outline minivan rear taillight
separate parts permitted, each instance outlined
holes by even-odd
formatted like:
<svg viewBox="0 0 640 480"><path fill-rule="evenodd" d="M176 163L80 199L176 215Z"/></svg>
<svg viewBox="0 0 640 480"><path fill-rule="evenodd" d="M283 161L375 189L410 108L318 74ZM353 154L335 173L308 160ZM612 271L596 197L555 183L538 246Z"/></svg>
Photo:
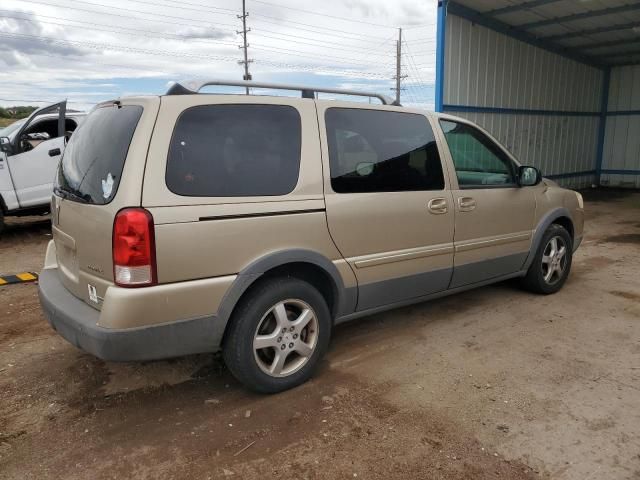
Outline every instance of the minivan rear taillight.
<svg viewBox="0 0 640 480"><path fill-rule="evenodd" d="M155 242L153 217L147 210L140 208L127 208L118 212L114 221L113 234L113 250L114 280L117 285L125 287L133 287L153 285L157 283L157 277L155 255Z"/></svg>

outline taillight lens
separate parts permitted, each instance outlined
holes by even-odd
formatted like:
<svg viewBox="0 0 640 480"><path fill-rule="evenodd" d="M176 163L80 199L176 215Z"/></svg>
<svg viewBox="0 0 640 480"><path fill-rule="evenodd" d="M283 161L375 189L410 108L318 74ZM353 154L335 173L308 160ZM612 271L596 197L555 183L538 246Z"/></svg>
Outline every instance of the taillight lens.
<svg viewBox="0 0 640 480"><path fill-rule="evenodd" d="M118 212L114 221L113 234L113 248L114 280L117 285L125 287L132 287L153 285L157 283L155 252L154 224L152 215L146 210L139 208L127 208Z"/></svg>

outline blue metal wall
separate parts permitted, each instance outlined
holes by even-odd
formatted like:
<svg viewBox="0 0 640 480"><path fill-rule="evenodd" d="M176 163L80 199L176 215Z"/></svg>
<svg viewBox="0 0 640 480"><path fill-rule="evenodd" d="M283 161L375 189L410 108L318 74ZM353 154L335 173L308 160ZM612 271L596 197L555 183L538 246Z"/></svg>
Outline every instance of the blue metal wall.
<svg viewBox="0 0 640 480"><path fill-rule="evenodd" d="M612 67L609 89L605 131L603 148L601 184L606 185L640 188L640 66Z"/></svg>
<svg viewBox="0 0 640 480"><path fill-rule="evenodd" d="M481 125L495 136L523 163L539 167L545 175L571 187L585 187L597 182L597 172L600 138L604 136L602 108L606 71L559 55L449 13L445 15L438 36L444 67L437 79L441 82L441 111L467 118Z"/></svg>

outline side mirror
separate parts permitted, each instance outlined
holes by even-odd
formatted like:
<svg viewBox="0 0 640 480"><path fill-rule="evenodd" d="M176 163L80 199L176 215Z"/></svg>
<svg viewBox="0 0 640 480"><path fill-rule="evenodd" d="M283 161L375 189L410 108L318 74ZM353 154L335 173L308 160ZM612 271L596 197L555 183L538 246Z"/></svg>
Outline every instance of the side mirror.
<svg viewBox="0 0 640 480"><path fill-rule="evenodd" d="M12 153L12 147L10 139L7 137L0 137L0 151L4 152L8 154Z"/></svg>
<svg viewBox="0 0 640 480"><path fill-rule="evenodd" d="M537 168L530 166L520 166L518 172L518 184L521 186L534 186L540 183L542 179L542 176L540 172Z"/></svg>

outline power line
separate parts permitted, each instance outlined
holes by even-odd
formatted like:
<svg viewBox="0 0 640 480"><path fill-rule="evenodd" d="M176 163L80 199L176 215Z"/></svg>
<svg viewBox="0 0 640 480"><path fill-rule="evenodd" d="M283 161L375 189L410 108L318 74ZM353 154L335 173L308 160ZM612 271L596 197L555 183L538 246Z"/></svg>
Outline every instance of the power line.
<svg viewBox="0 0 640 480"><path fill-rule="evenodd" d="M18 0L23 2L42 5L62 8L96 14L113 16L123 18L130 20L134 19L151 22L177 25L189 27L193 28L195 26L191 23L187 23L135 16L121 14L105 11L88 9L79 7L48 3L38 0ZM211 26L212 22L190 18L170 16L166 15L167 18L181 19L193 22L195 21L205 22ZM128 9L128 11L140 13L147 15L160 15L137 10ZM215 22L215 26L224 26L236 28L236 25L226 24ZM113 8L105 5L92 3L91 5L96 5L108 8ZM120 8L119 8L119 10L125 10ZM81 0L75 0L79 2Z"/></svg>
<svg viewBox="0 0 640 480"><path fill-rule="evenodd" d="M395 29L395 27L387 25L364 21L361 20L349 19L343 17L320 13L308 10L287 6L280 4L268 2L261 0L252 0L253 2L267 5L274 6L285 9L298 11L314 15L350 22L363 24L380 27L386 28L390 28Z"/></svg>
<svg viewBox="0 0 640 480"><path fill-rule="evenodd" d="M158 0L151 2L143 0L129 0L138 3L147 4L155 7L160 6L182 10L191 10L196 11L201 13L203 8L207 10L217 10L231 13L219 13L215 11L211 11L211 13L215 13L223 15L227 15L236 16L236 10L219 7L187 2L181 2L176 6L157 3ZM185 7L185 5L196 6L201 7L197 9L193 8Z"/></svg>
<svg viewBox="0 0 640 480"><path fill-rule="evenodd" d="M351 34L356 36L372 38L380 40L384 38L376 36L363 34L355 34L351 32L345 30L335 29L327 27L321 27L316 25L293 21L294 20L283 19L266 15L254 13L254 17L266 18L279 21L275 24L281 26L284 24L290 24L301 25L329 31L347 34ZM264 21L267 23L275 23L273 22L268 22Z"/></svg>
<svg viewBox="0 0 640 480"><path fill-rule="evenodd" d="M158 13L141 11L139 10L122 7L118 6L116 10L126 11L136 13L143 13L143 14L173 19L185 20L204 23L212 23L207 20L203 20L189 17L181 17L173 15L169 15ZM80 3L88 5L111 9L115 8L111 5L106 5L101 3L86 1L88 0L72 0L76 3ZM141 0L131 0L139 3L148 4L157 7L158 4ZM219 13L209 12L218 15L235 16L235 13ZM56 5L65 9L65 5ZM178 7L169 7L173 9Z"/></svg>
<svg viewBox="0 0 640 480"><path fill-rule="evenodd" d="M432 43L436 41L436 39L432 37L424 37L426 38L421 38L409 40L406 40L411 43L424 43L422 42Z"/></svg>
<svg viewBox="0 0 640 480"><path fill-rule="evenodd" d="M345 57L341 57L330 55L320 54L313 52L301 52L297 50L289 49L282 47L277 47L270 45L266 45L267 48L260 46L255 46L255 43L253 48L260 50L264 50L279 53L285 53L290 55L306 57L308 58L315 57L320 57L335 61L340 63L357 66L367 67L371 65L360 63L361 59L357 59Z"/></svg>
<svg viewBox="0 0 640 480"><path fill-rule="evenodd" d="M436 25L436 22L432 22L434 23L425 23L414 25L403 26L404 29L406 30L418 28L423 28L427 26L432 26Z"/></svg>
<svg viewBox="0 0 640 480"><path fill-rule="evenodd" d="M255 20L257 21L280 26L291 24L301 25L315 29L313 30L307 28L295 27L298 30L305 31L319 35L339 37L353 40L367 42L364 38L383 39L374 35L358 34L343 30L336 29L287 20L260 14L254 14L254 16L263 17ZM195 26L192 24L137 16L125 15L106 11L49 3L38 0L19 0L23 2L48 6L59 7L72 10L112 16L129 19L136 19L144 21L192 27ZM157 15L167 18L202 22L211 24L215 27L219 28L221 26L230 27L235 30L236 25L190 18L167 15L156 14L139 10L127 9L131 12L144 14ZM110 6L98 3L82 1L82 3L107 8L112 8ZM279 21L275 22L264 19L273 19ZM333 33L329 34L318 30L322 30ZM335 32L341 33L346 35L337 35Z"/></svg>
<svg viewBox="0 0 640 480"><path fill-rule="evenodd" d="M53 103L56 101L46 100L36 100L16 99L12 99L0 98L0 101L6 102L10 102L33 103ZM74 104L81 105L86 104L95 105L98 103L94 102L79 102L67 101L68 104ZM15 119L18 120L22 120L20 119Z"/></svg>
<svg viewBox="0 0 640 480"><path fill-rule="evenodd" d="M370 39L383 40L378 47L352 45L287 33L283 33L260 28L257 36L287 42L287 37L305 40L310 42L296 40L296 45L308 45L312 47L323 47L328 44L335 45L331 49L355 53L357 57L330 55L302 50L298 47L288 48L266 44L253 47L260 50L318 60L326 59L341 65L324 66L320 65L307 65L296 63L285 63L267 58L257 59L256 63L267 66L319 73L331 72L338 75L371 78L389 78L382 73L344 68L350 66L369 68L373 65L380 67L382 62L376 61L381 57L393 58L388 52L380 50L390 39L327 27L293 21L284 20L266 15L256 14L258 22L275 24L279 27L293 28L292 32L303 31L319 36L344 38L351 41L372 43ZM27 3L63 8L96 14L174 25L194 27L193 23L176 22L172 20L180 20L203 23L195 26L200 28L224 26L235 27L235 25L217 23L202 19L162 14L128 8L120 8L116 11L121 10L146 15L141 17L137 15L115 13L112 6L90 1L76 0L72 7L38 0L21 0ZM231 56L182 52L126 46L110 43L61 40L43 35L34 35L0 31L0 36L11 38L33 38L47 42L103 51L111 50L157 56L234 62L238 59ZM34 14L34 19L21 17L9 16L4 17L34 23L40 22L80 29L87 25L91 25L93 30L136 36L199 41L209 44L234 45L230 41L201 39L167 32L151 31L115 25L109 25L44 15ZM250 77L248 70L249 65L247 34L251 29L246 27L246 10L243 10L243 30L236 33L243 34L244 61L239 62L245 66L245 77ZM131 0L136 3L179 9L182 4L233 12L233 10L189 2L181 2L175 6L142 0ZM78 24L58 23L39 20L38 16ZM104 8L106 11L77 7L78 3ZM142 66L128 66L113 64L101 64L143 70ZM151 68L147 71L162 73L164 68ZM232 13L207 12L216 15L236 15ZM333 16L310 12L306 12L329 17ZM382 64L383 68L389 66L391 62ZM198 9L183 7L185 11ZM366 63L370 57L374 57L373 61ZM279 22L272 22L267 19L275 19ZM148 15L162 18L149 18ZM291 27L290 24L303 26Z"/></svg>
<svg viewBox="0 0 640 480"><path fill-rule="evenodd" d="M236 9L231 9L220 7L207 5L207 4L188 2L180 0L181 1L177 2L178 7L171 7L168 5L163 5L172 8L182 8L183 5L197 6L203 8L208 9L221 10L231 12L235 15ZM162 0L164 1L175 4L176 2L169 0ZM132 0L135 1L137 0Z"/></svg>
<svg viewBox="0 0 640 480"><path fill-rule="evenodd" d="M307 43L296 40L296 43L299 43L321 47L327 45L345 46L344 43L325 41L325 40L311 38L303 36L274 32L269 30L265 30L260 28L261 29L254 29L254 31L271 33L276 35L298 39L310 40L321 43ZM375 48L369 47L352 46L348 48L343 48L332 46L331 49L335 49L354 52L370 52ZM267 38L271 38L281 40L288 40L260 33L259 35Z"/></svg>
<svg viewBox="0 0 640 480"><path fill-rule="evenodd" d="M419 75L419 69L417 68L415 60L411 52L409 45L405 42L405 45L407 49L407 56L409 60L409 62L414 65L413 66L418 76L417 78L422 81L426 84L427 83L422 80L420 73ZM435 57L434 59L434 64L435 62Z"/></svg>
<svg viewBox="0 0 640 480"><path fill-rule="evenodd" d="M385 79L387 75L373 72L365 72L357 70L352 70L342 67L319 65L308 65L296 63L285 63L268 59L256 59L254 63L272 67L312 73L329 73L346 76ZM96 62L60 55L48 54L40 52L35 56L45 56L55 58L64 58L66 62L76 62L85 63L89 65L98 65L110 67L127 68L158 73L163 73L177 77L185 72L174 72L152 67L146 68L140 65L132 66L119 64ZM151 52L146 50L142 50L137 53L139 53L162 56L168 56L188 58L199 58L204 56L183 55L177 54L168 54L158 51ZM236 58L222 58L222 61L236 62ZM13 35L0 32L0 36L11 36Z"/></svg>
<svg viewBox="0 0 640 480"><path fill-rule="evenodd" d="M22 34L10 32L4 32L0 31L0 36L19 38L33 38L59 44L96 49L116 50L135 53L142 53L152 55L167 56L189 58L198 58L210 60L229 61L235 62L237 59L232 57L228 57L211 55L195 54L187 52L178 53L174 52L145 49L103 43L66 40L61 40L51 37L39 35Z"/></svg>
<svg viewBox="0 0 640 480"><path fill-rule="evenodd" d="M96 30L100 31L153 38L175 39L176 40L200 42L209 44L218 43L224 45L235 45L234 42L221 40L211 40L187 37L183 35L150 31L125 27L115 27L122 30L115 30L107 28L95 28L98 27L105 27L109 25L90 22L79 21L57 17L42 15L37 15L39 17L59 19L69 21L91 26L91 31ZM6 15L0 15L0 18L7 18L25 21L36 24L41 23L69 27L85 30L89 30L89 28L78 25L74 25L66 23L53 22L44 20ZM133 31L138 33L129 33L123 30ZM0 12L8 11L0 9Z"/></svg>
<svg viewBox="0 0 640 480"><path fill-rule="evenodd" d="M426 91L426 87L427 83L422 77L411 52L408 43L405 42L405 46L407 47L407 55L408 63L409 67L413 69L415 75L417 80L422 84L422 88L424 92L424 98L429 98ZM409 84L408 87L413 89L413 85ZM425 101L421 103L426 103Z"/></svg>
<svg viewBox="0 0 640 480"><path fill-rule="evenodd" d="M271 25L284 26L295 29L294 31L302 31L316 34L317 35L326 36L334 38L343 38L348 40L371 43L371 39L380 40L384 37L370 36L351 32L336 30L313 25L301 24L307 26L319 29L328 30L324 32L322 31L312 30L308 28L296 27L289 27L289 24L294 22L287 21L286 23L270 21L271 20L265 20L261 18L254 18L254 21L261 22ZM259 16L258 14L254 14L254 17Z"/></svg>

